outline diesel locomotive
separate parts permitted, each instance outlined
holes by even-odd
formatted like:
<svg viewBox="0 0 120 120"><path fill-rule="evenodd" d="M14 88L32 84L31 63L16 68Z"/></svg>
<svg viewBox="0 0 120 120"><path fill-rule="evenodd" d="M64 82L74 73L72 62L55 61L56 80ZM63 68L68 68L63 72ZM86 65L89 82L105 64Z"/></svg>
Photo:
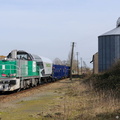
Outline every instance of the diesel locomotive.
<svg viewBox="0 0 120 120"><path fill-rule="evenodd" d="M50 82L55 81L55 80L64 78L69 77L70 66L60 65L54 65L50 59L40 56L28 53L28 52L21 50L14 50L10 52L7 57L2 60L0 60L0 91L2 92L7 91L11 91L24 89L39 85L40 84L47 82Z"/></svg>

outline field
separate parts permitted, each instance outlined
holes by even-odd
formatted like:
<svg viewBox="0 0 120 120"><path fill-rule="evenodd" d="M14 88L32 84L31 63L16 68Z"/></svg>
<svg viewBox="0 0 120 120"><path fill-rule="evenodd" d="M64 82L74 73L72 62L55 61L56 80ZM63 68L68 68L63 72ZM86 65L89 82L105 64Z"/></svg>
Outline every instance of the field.
<svg viewBox="0 0 120 120"><path fill-rule="evenodd" d="M69 79L65 79L42 87L41 86L36 88L36 89L31 90L31 92L27 92L19 94L19 96L16 95L15 97L3 99L0 103L0 120L119 120L120 118L120 103L119 99L114 99L111 95L107 95L103 92L95 92L92 86L85 84L83 79L74 78L71 82Z"/></svg>

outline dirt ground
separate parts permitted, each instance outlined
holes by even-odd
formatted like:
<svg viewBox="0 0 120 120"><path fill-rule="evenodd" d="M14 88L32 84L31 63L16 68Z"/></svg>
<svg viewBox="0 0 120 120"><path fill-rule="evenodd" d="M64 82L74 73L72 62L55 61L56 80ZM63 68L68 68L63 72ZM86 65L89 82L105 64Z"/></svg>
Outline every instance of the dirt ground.
<svg viewBox="0 0 120 120"><path fill-rule="evenodd" d="M68 79L63 79L65 80L58 81L54 83L41 87L41 86L34 89L29 92L23 92L10 98L9 97L0 102L0 120L113 120L117 120L117 116L119 120L119 116L118 113L113 114L112 116L108 115L104 117L106 119L103 119L102 115L104 116L103 112L104 113L108 112L108 114L115 111L116 110L109 108L111 107L106 108L105 106L106 102L104 102L101 106L101 102L99 98L93 92L93 91L88 89L82 84L80 79L74 79L72 82ZM113 105L119 106L117 103Z"/></svg>
<svg viewBox="0 0 120 120"><path fill-rule="evenodd" d="M65 86L70 83L68 79L64 79L64 80L53 83L46 86L41 87L41 86L36 89L34 89L29 92L19 94L15 96L9 97L3 100L1 100L0 105L0 120L35 120L42 119L47 115L53 111L56 113L59 106L60 105L57 105L63 97L65 93L61 90L67 87Z"/></svg>

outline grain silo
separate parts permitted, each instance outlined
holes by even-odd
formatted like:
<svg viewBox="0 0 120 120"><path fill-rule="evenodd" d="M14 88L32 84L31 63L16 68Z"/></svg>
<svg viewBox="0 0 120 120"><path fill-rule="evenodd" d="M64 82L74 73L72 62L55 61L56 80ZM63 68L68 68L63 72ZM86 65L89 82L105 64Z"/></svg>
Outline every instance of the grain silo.
<svg viewBox="0 0 120 120"><path fill-rule="evenodd" d="M118 18L116 26L116 28L110 31L105 33L105 34L99 36L98 39L98 60L99 72L102 72L108 69L119 59L120 59L120 18Z"/></svg>

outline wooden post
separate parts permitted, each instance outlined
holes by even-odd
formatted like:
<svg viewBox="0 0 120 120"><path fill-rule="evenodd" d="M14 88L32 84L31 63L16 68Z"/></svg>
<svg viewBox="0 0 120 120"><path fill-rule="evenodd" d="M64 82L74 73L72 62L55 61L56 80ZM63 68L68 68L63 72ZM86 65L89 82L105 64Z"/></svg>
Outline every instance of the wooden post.
<svg viewBox="0 0 120 120"><path fill-rule="evenodd" d="M75 43L73 41L72 46L71 56L70 69L70 79L72 82L72 68L73 58L74 46Z"/></svg>

